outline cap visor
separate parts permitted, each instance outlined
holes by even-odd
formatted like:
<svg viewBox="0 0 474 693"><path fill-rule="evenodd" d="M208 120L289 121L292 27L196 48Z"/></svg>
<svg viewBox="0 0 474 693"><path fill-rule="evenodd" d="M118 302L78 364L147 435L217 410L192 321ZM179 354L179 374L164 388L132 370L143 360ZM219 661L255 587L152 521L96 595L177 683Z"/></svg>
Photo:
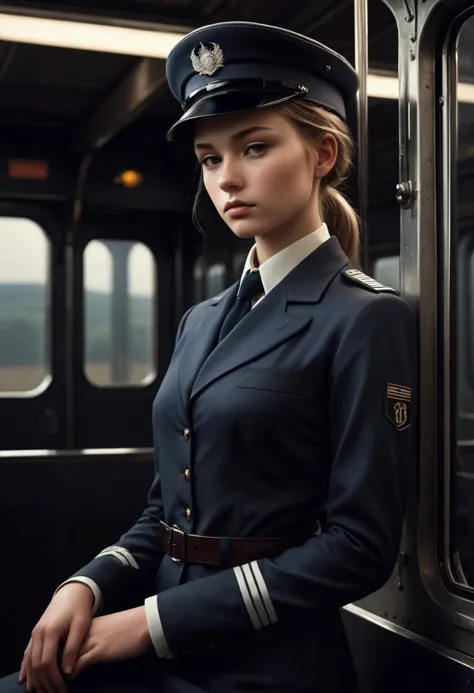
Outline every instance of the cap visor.
<svg viewBox="0 0 474 693"><path fill-rule="evenodd" d="M167 132L166 139L170 141L184 140L193 136L195 120L216 116L230 115L280 103L301 95L297 93L268 92L256 91L249 92L241 91L215 93L202 98L191 106L175 124Z"/></svg>

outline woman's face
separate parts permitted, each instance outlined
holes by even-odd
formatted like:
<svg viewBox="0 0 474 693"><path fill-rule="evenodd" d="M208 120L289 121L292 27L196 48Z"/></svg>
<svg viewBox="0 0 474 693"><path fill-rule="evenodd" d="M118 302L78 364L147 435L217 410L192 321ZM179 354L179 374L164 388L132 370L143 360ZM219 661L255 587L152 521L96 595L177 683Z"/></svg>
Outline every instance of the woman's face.
<svg viewBox="0 0 474 693"><path fill-rule="evenodd" d="M247 113L203 119L197 123L195 133L195 151L202 168L204 185L217 211L236 236L242 238L257 237L272 233L276 234L296 223L316 224L319 215L318 202L318 180L321 176L321 149L303 137L276 108L264 108Z"/></svg>

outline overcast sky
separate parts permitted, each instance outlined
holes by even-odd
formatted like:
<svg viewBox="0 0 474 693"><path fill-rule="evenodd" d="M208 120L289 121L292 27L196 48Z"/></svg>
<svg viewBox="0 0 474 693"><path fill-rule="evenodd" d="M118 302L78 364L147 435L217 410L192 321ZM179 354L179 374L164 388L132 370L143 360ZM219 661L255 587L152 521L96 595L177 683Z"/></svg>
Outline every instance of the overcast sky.
<svg viewBox="0 0 474 693"><path fill-rule="evenodd" d="M48 257L48 243L43 233L36 223L30 220L4 217L0 217L0 283L36 283L44 284L47 275ZM110 252L101 242L94 241L87 246L85 253L85 284L88 289L110 291L112 265ZM142 244L136 244L129 255L129 292L136 295L151 295L153 287L153 277L154 261L149 250Z"/></svg>

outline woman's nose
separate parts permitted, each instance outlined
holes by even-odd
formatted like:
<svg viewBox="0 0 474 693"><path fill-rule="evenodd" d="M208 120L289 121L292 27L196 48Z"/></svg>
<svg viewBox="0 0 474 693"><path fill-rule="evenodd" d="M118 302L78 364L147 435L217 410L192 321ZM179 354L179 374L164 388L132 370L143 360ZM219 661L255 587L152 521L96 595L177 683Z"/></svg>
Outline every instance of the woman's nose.
<svg viewBox="0 0 474 693"><path fill-rule="evenodd" d="M226 192L233 189L241 189L243 185L243 178L241 169L238 163L234 161L224 161L220 173L218 183L222 190Z"/></svg>

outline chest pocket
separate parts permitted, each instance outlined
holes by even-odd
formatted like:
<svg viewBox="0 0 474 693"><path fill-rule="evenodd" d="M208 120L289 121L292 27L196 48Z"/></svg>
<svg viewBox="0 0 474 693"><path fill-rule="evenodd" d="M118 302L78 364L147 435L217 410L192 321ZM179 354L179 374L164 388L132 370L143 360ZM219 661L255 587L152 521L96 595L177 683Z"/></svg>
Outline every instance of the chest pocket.
<svg viewBox="0 0 474 693"><path fill-rule="evenodd" d="M265 369L261 369L248 367L236 387L257 390L262 390L270 392L299 396L304 396L309 395L314 385L313 379L309 376L305 374L292 371Z"/></svg>

